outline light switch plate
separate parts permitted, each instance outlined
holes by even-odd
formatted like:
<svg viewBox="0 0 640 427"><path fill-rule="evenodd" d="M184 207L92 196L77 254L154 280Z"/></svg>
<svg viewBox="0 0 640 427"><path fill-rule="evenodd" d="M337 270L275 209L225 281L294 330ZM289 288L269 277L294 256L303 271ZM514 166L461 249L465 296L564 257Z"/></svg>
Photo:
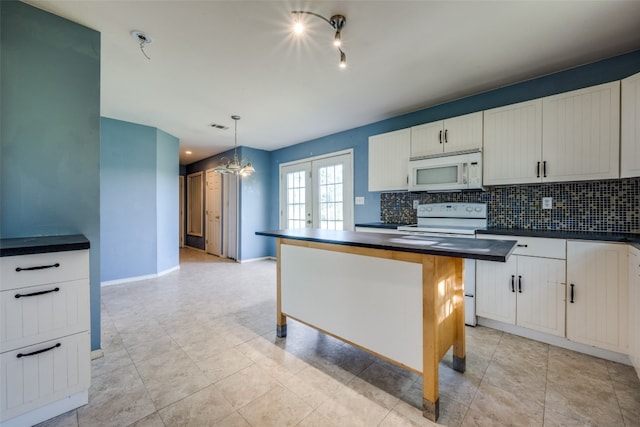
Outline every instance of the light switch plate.
<svg viewBox="0 0 640 427"><path fill-rule="evenodd" d="M356 198L355 196L355 204L358 205L364 205L365 203L365 198L361 196L357 196Z"/></svg>
<svg viewBox="0 0 640 427"><path fill-rule="evenodd" d="M552 197L543 197L542 200L542 208L545 209L552 209L553 205L552 201Z"/></svg>
<svg viewBox="0 0 640 427"><path fill-rule="evenodd" d="M418 209L419 204L419 200L413 200L413 209Z"/></svg>

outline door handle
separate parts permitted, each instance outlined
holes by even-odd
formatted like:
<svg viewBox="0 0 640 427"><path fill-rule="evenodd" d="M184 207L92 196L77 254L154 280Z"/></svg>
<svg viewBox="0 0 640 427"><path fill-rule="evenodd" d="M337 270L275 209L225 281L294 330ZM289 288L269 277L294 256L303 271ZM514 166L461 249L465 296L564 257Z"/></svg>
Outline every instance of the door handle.
<svg viewBox="0 0 640 427"><path fill-rule="evenodd" d="M439 133L439 142L441 145L443 141L442 140L442 130L440 130Z"/></svg>
<svg viewBox="0 0 640 427"><path fill-rule="evenodd" d="M511 275L511 289L512 293L515 293L515 276L513 275Z"/></svg>
<svg viewBox="0 0 640 427"><path fill-rule="evenodd" d="M521 293L522 293L522 277L520 274L518 277L518 292Z"/></svg>
<svg viewBox="0 0 640 427"><path fill-rule="evenodd" d="M539 178L540 176L540 163L542 162L538 161L537 164L536 173L536 177Z"/></svg>
<svg viewBox="0 0 640 427"><path fill-rule="evenodd" d="M543 161L543 177L547 178L547 174L546 161Z"/></svg>
<svg viewBox="0 0 640 427"><path fill-rule="evenodd" d="M448 129L445 129L444 134L444 142L447 143L448 143Z"/></svg>

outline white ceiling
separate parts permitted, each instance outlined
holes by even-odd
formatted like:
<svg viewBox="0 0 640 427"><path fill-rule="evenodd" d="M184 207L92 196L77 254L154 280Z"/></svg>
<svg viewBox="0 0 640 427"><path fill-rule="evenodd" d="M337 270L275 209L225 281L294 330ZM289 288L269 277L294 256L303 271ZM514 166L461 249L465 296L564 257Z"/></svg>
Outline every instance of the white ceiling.
<svg viewBox="0 0 640 427"><path fill-rule="evenodd" d="M268 150L280 148L417 110L440 103L624 53L640 48L640 1L560 1L451 1L299 1L232 1L142 0L128 1L72 0L28 0L27 3L102 32L101 89L101 115L160 128L180 139L180 164L187 164L233 147L233 113L242 117L238 124L238 144ZM325 21L307 16L311 30L301 39L292 34L292 9L313 11L327 17L343 13L347 21L341 36L349 67L338 69L339 56L333 43L333 30ZM144 49L152 60L146 60L130 33L133 29L147 32L154 41ZM227 131L209 127L213 122L230 127Z"/></svg>

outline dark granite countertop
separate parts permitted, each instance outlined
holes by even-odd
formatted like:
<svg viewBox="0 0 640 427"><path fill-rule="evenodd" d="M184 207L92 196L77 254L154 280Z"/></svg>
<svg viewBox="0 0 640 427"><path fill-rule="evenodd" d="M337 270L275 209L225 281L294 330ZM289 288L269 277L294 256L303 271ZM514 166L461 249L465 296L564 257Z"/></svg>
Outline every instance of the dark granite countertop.
<svg viewBox="0 0 640 427"><path fill-rule="evenodd" d="M406 224L384 223L382 222L375 222L373 223L367 223L355 224L355 227L364 227L373 228L392 229L396 229L400 226L408 225Z"/></svg>
<svg viewBox="0 0 640 427"><path fill-rule="evenodd" d="M546 230L519 229L502 228L490 228L482 230L478 230L477 234L479 238L483 234L489 234L509 236L514 236L537 237L563 239L600 241L622 243L626 243L640 249L640 234L632 233L599 232L587 231Z"/></svg>
<svg viewBox="0 0 640 427"><path fill-rule="evenodd" d="M90 248L90 242L85 236L81 234L75 235L66 235L50 236L0 239L0 257L25 255L54 252L59 252L88 249Z"/></svg>
<svg viewBox="0 0 640 427"><path fill-rule="evenodd" d="M276 230L255 232L257 235L306 241L388 250L434 255L493 261L505 262L514 250L516 242L515 240L496 240L437 237L399 234L379 233L366 233L350 231L343 231L312 229L299 229L295 230Z"/></svg>

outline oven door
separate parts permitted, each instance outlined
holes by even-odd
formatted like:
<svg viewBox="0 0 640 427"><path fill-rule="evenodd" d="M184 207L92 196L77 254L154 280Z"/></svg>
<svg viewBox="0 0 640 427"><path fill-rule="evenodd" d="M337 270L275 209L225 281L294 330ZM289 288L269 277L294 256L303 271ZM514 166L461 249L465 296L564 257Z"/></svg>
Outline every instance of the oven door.
<svg viewBox="0 0 640 427"><path fill-rule="evenodd" d="M465 324L469 326L476 326L477 323L475 297L476 281L476 260L472 259L464 259L463 287L464 297L464 302ZM466 238L475 238L475 234L436 233L438 232L421 231L415 228L407 229L411 226L399 227L398 229L401 233L422 235L423 236L445 237Z"/></svg>

